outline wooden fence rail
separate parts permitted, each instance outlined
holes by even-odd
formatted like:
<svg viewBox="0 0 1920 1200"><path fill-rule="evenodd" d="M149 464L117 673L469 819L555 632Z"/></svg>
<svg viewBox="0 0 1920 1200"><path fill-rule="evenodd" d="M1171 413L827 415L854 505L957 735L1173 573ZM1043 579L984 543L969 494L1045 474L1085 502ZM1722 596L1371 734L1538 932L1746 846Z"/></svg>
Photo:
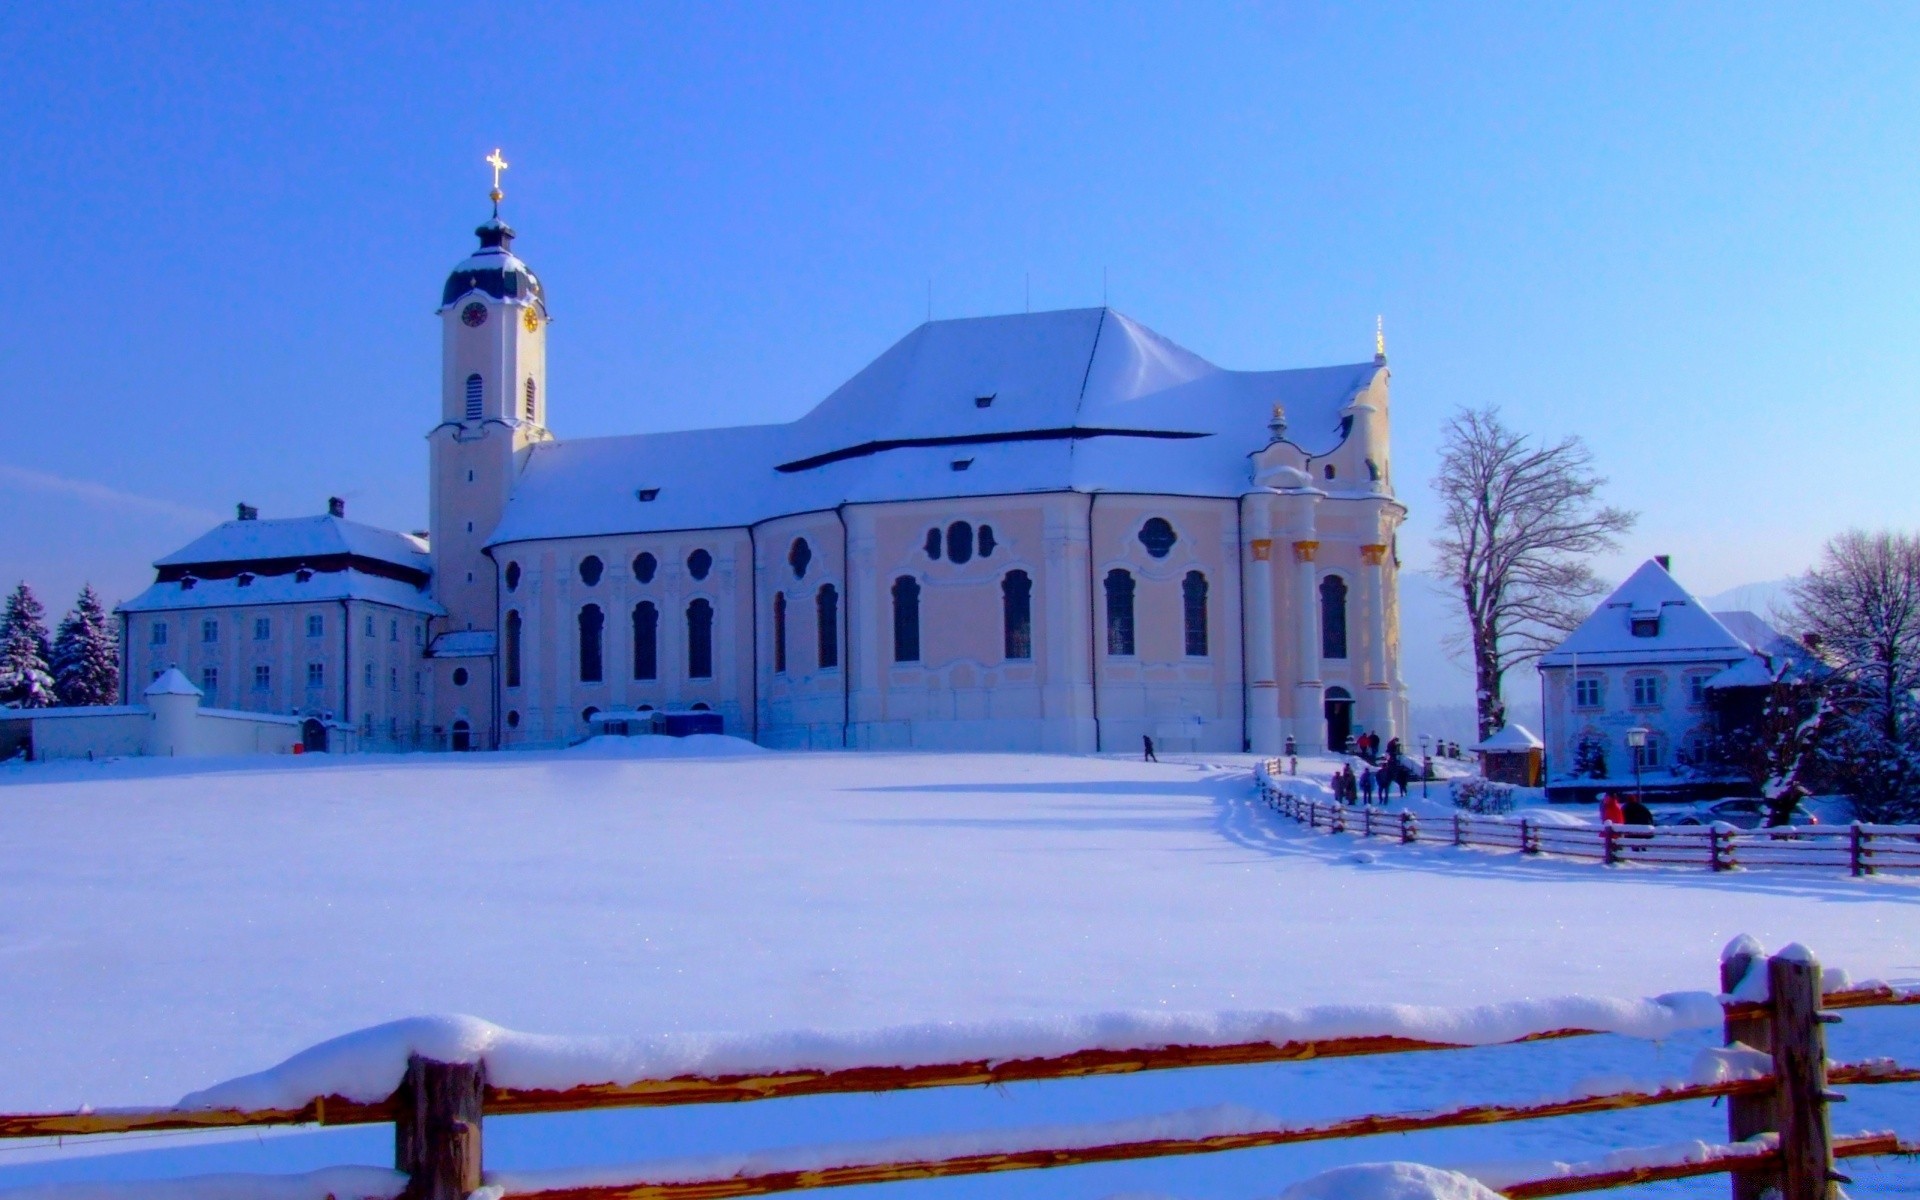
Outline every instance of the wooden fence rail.
<svg viewBox="0 0 1920 1200"><path fill-rule="evenodd" d="M1295 792L1282 782L1274 762L1259 771L1258 784L1263 800L1278 812L1316 830L1419 842L1503 849L1616 863L1695 867L1717 871L1767 867L1807 867L1846 870L1856 877L1897 870L1920 870L1920 826L1852 824L1847 826L1795 826L1750 830L1724 826L1563 826L1521 817L1482 815L1459 811L1442 818L1422 818L1411 811L1321 802Z"/></svg>

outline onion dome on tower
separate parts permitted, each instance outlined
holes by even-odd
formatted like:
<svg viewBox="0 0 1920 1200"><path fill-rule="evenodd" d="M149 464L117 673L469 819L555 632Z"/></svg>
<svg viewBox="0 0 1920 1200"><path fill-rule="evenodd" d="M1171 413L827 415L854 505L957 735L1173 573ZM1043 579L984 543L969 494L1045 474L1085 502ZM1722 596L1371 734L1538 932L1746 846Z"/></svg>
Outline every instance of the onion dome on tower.
<svg viewBox="0 0 1920 1200"><path fill-rule="evenodd" d="M544 292L538 278L526 264L510 251L516 232L499 218L499 204L503 196L499 183L499 172L507 166L497 150L487 161L494 167L494 186L490 194L494 206L492 217L475 230L480 247L452 270L443 289L442 310L470 292L481 291L498 300L514 300L538 306L541 318L545 316Z"/></svg>

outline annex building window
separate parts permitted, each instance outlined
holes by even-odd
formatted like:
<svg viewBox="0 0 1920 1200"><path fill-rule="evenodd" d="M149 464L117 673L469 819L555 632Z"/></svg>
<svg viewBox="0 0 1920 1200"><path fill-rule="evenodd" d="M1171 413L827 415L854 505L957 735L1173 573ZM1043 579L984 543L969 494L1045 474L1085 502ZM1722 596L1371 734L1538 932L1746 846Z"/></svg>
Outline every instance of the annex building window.
<svg viewBox="0 0 1920 1200"><path fill-rule="evenodd" d="M168 624L164 621L156 621L151 625L150 638L150 645L161 646L168 644Z"/></svg>
<svg viewBox="0 0 1920 1200"><path fill-rule="evenodd" d="M895 662L918 662L921 656L920 643L920 584L912 576L900 576L894 582L891 589L893 608L893 657Z"/></svg>
<svg viewBox="0 0 1920 1200"><path fill-rule="evenodd" d="M306 637L315 638L324 636L325 623L323 615L311 614L306 617Z"/></svg>
<svg viewBox="0 0 1920 1200"><path fill-rule="evenodd" d="M703 597L689 603L686 611L688 658L688 677L694 679L711 678L713 674L713 626L714 612L712 604ZM695 554L705 554L703 550Z"/></svg>
<svg viewBox="0 0 1920 1200"><path fill-rule="evenodd" d="M465 419L469 421L479 421L483 415L483 381L480 373L469 374L465 382Z"/></svg>
<svg viewBox="0 0 1920 1200"><path fill-rule="evenodd" d="M313 689L322 688L325 682L325 667L322 661L311 661L306 664L306 686Z"/></svg>
<svg viewBox="0 0 1920 1200"><path fill-rule="evenodd" d="M1208 620L1208 599L1209 585L1203 573L1196 570L1187 573L1182 584L1184 639L1185 655L1192 657L1206 657L1209 653Z"/></svg>
<svg viewBox="0 0 1920 1200"><path fill-rule="evenodd" d="M202 622L202 642L209 644L216 643L219 639L219 621L215 618L204 618Z"/></svg>
<svg viewBox="0 0 1920 1200"><path fill-rule="evenodd" d="M1324 659L1344 659L1348 656L1347 615L1347 586L1341 577L1329 575L1320 582L1321 652Z"/></svg>
<svg viewBox="0 0 1920 1200"><path fill-rule="evenodd" d="M603 653L604 613L597 605L589 604L580 609L577 619L579 681L585 683L597 683L603 681Z"/></svg>
<svg viewBox="0 0 1920 1200"><path fill-rule="evenodd" d="M267 617L256 617L253 624L253 638L257 641L266 641L271 639L272 633L272 626L271 619Z"/></svg>
<svg viewBox="0 0 1920 1200"><path fill-rule="evenodd" d="M1030 577L1025 571L1015 570L1007 573L1002 579L1004 647L1004 657L1009 660L1028 660L1032 659L1032 619L1031 598L1032 586Z"/></svg>
<svg viewBox="0 0 1920 1200"><path fill-rule="evenodd" d="M364 664L363 671L363 685L370 692L375 686L375 675L376 669L373 663L369 662Z"/></svg>
<svg viewBox="0 0 1920 1200"><path fill-rule="evenodd" d="M505 687L518 688L522 681L522 659L523 617L519 610L509 610L504 621L504 665Z"/></svg>
<svg viewBox="0 0 1920 1200"><path fill-rule="evenodd" d="M253 685L256 690L269 690L271 686L271 667L266 664L259 664L254 667L254 674Z"/></svg>
<svg viewBox="0 0 1920 1200"><path fill-rule="evenodd" d="M1135 654L1135 581L1133 576L1124 569L1116 568L1108 572L1104 581L1106 608L1106 637L1108 655L1130 656Z"/></svg>
<svg viewBox="0 0 1920 1200"><path fill-rule="evenodd" d="M215 667L209 666L203 668L201 674L201 687L207 699L210 700L214 698L218 690L219 670Z"/></svg>
<svg viewBox="0 0 1920 1200"><path fill-rule="evenodd" d="M659 619L658 610L652 602L642 601L634 606L631 616L633 651L632 677L636 680L652 680L657 678L657 646Z"/></svg>
<svg viewBox="0 0 1920 1200"><path fill-rule="evenodd" d="M783 592L776 592L772 603L774 672L783 673L787 670L787 602Z"/></svg>
<svg viewBox="0 0 1920 1200"><path fill-rule="evenodd" d="M1575 706L1581 708L1597 708L1601 707L1602 680L1597 677L1581 677L1575 681Z"/></svg>
<svg viewBox="0 0 1920 1200"><path fill-rule="evenodd" d="M819 667L824 669L838 666L838 594L833 584L823 584L816 593L817 649Z"/></svg>

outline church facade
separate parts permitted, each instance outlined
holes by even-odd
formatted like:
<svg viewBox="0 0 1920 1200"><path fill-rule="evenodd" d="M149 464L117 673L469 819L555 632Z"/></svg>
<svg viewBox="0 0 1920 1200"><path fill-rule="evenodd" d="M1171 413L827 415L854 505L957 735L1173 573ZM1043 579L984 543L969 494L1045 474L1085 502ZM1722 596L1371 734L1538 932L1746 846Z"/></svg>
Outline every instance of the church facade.
<svg viewBox="0 0 1920 1200"><path fill-rule="evenodd" d="M785 424L572 440L551 433L545 375L547 296L497 217L479 228L479 249L450 273L439 299L443 362L439 420L430 433L429 577L415 609L427 628L417 655L428 740L459 748L564 746L620 721L680 710L717 713L727 732L773 747L1138 750L1143 735L1170 749L1279 752L1289 737L1304 752L1368 730L1387 738L1406 731L1406 697L1399 670L1396 533L1406 512L1392 492L1389 379L1384 353L1357 364L1289 371L1224 371L1109 308L929 322L914 330L804 416Z"/></svg>

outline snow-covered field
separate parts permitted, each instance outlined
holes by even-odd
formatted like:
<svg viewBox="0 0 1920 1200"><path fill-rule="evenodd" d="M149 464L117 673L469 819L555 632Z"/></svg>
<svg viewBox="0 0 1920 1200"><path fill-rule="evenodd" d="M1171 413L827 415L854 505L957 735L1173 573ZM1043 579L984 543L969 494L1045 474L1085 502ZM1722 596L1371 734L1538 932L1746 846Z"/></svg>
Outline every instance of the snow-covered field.
<svg viewBox="0 0 1920 1200"><path fill-rule="evenodd" d="M1920 979L1920 885L1783 872L1730 876L1601 867L1435 847L1370 846L1298 830L1256 804L1245 758L1161 763L1023 755L837 754L635 757L588 753L184 763L145 761L0 767L0 1111L171 1101L348 1031L407 1016L465 1012L521 1031L581 1035L847 1033L931 1022L1023 1021L1029 1031L1103 1012L1175 1014L1347 1004L1463 1005L1571 994L1635 997L1712 987L1718 948L1743 931L1771 946L1800 940L1857 978ZM1704 1034L1657 1045L1610 1038L1528 1047L972 1090L489 1121L489 1165L518 1170L1068 1121L1115 1120L1228 1101L1289 1119L1561 1092L1596 1074L1683 1075ZM1269 1196L1327 1164L1387 1158L1453 1163L1512 1158L1593 1158L1611 1147L1720 1135L1723 1113L1700 1105L1613 1117L898 1187L888 1195ZM386 1162L391 1132L372 1128L221 1140L166 1138L114 1156L0 1147L0 1187L67 1179ZM1836 1055L1889 1054L1920 1062L1920 1016L1862 1012L1834 1033ZM1912 1091L1882 1087L1835 1111L1838 1127L1920 1130ZM1914 1184L1863 1167L1884 1193ZM1724 1194L1717 1179L1670 1194Z"/></svg>

